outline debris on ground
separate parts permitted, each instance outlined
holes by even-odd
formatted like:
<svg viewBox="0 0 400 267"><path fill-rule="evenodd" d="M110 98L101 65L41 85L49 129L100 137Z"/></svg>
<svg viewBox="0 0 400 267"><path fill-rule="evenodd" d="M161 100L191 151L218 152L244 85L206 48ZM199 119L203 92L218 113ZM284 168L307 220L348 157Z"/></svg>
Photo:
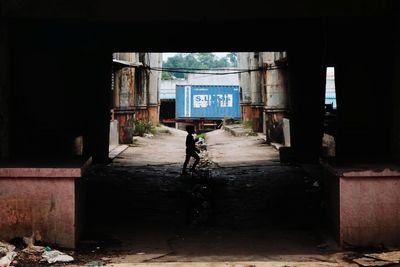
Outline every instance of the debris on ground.
<svg viewBox="0 0 400 267"><path fill-rule="evenodd" d="M143 136L143 137L148 138L152 138L155 136L153 134L149 133L145 133Z"/></svg>
<svg viewBox="0 0 400 267"><path fill-rule="evenodd" d="M365 257L363 257L359 258L353 259L353 261L361 266L368 267L373 267L386 266L394 264L394 262L388 261L377 260L377 259Z"/></svg>
<svg viewBox="0 0 400 267"><path fill-rule="evenodd" d="M14 238L13 242L17 241L18 244L24 244L24 246L18 246L18 251L13 251L17 248L15 246L6 242L0 242L0 267L8 267L14 265L18 265L29 266L27 264L38 263L47 261L50 264L58 262L69 262L74 261L73 257L57 250L53 250L48 246L41 246L35 245L37 235L33 235L29 237L18 238ZM43 244L40 241L39 244ZM18 241L20 240L23 242Z"/></svg>
<svg viewBox="0 0 400 267"><path fill-rule="evenodd" d="M34 236L33 235L30 237L23 237L23 240L25 244L27 247L22 250L22 252L31 253L41 253L45 251L45 247L41 246L35 246L34 243L36 241Z"/></svg>
<svg viewBox="0 0 400 267"><path fill-rule="evenodd" d="M6 256L5 255L9 252L11 252L15 250L15 246L5 242L1 242L0 240L0 257Z"/></svg>
<svg viewBox="0 0 400 267"><path fill-rule="evenodd" d="M391 252L385 252L379 253L365 254L365 256L377 259L386 261L390 261L394 263L400 263L400 251L393 251Z"/></svg>
<svg viewBox="0 0 400 267"><path fill-rule="evenodd" d="M44 251L42 255L43 259L49 263L52 264L52 263L61 262L70 262L74 261L74 258L71 256L57 250L52 250L50 251Z"/></svg>
<svg viewBox="0 0 400 267"><path fill-rule="evenodd" d="M367 254L363 254L363 257L353 259L353 261L362 266L368 267L383 266L387 266L400 263L400 251L393 251L391 252L371 253Z"/></svg>
<svg viewBox="0 0 400 267"><path fill-rule="evenodd" d="M13 251L6 253L6 255L4 257L0 258L0 267L9 267L12 262L17 255L17 253Z"/></svg>
<svg viewBox="0 0 400 267"><path fill-rule="evenodd" d="M9 267L12 262L18 253L14 252L15 248L16 247L8 243L0 241L0 267Z"/></svg>

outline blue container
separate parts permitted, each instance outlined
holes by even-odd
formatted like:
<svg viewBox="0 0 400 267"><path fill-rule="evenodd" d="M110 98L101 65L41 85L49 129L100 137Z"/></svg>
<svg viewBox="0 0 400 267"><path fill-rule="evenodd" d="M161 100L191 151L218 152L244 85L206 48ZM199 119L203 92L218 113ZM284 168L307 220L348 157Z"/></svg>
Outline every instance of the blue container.
<svg viewBox="0 0 400 267"><path fill-rule="evenodd" d="M240 119L240 95L239 86L228 86L220 85L216 86L200 85L176 85L176 118L179 119L210 119L209 120L229 118Z"/></svg>

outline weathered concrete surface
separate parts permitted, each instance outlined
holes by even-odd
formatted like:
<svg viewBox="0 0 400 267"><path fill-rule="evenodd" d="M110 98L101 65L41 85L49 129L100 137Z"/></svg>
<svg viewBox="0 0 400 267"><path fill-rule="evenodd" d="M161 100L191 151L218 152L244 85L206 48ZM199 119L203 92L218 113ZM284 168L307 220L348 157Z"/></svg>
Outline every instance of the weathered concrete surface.
<svg viewBox="0 0 400 267"><path fill-rule="evenodd" d="M387 246L400 245L400 239L399 235L400 229L400 168L384 164L382 165L341 165L324 163L325 177L328 188L326 197L330 207L330 215L337 234L338 241L342 244L350 244L358 246L377 246L382 244Z"/></svg>
<svg viewBox="0 0 400 267"><path fill-rule="evenodd" d="M132 266L141 267L251 267L255 266L260 267L357 267L357 264L340 263L306 262L285 262L281 261L277 262L273 261L247 261L242 262L186 262L178 263L180 262L158 263L131 263L133 262L125 263L110 263L103 266L126 267ZM72 267L74 265L68 265Z"/></svg>
<svg viewBox="0 0 400 267"><path fill-rule="evenodd" d="M137 264L162 262L167 265L171 262L187 266L188 262L194 262L200 266L218 266L223 263L244 262L265 262L266 266L284 266L286 262L291 262L286 266L303 266L299 262L306 266L309 262L324 263L329 266L337 262L331 255L339 249L323 230L319 212L318 191L300 167L279 165L277 152L271 147L263 144L261 137L234 137L221 130L207 133L208 153L202 152L203 159L208 157L208 162L203 161L199 176L180 176L185 153L185 132L169 128L170 134L158 134L151 138L138 137L132 146L116 157L111 165L94 167L87 175L87 207L86 229L83 241L87 240L104 252L111 251L112 262L119 264ZM89 248L89 255L93 254Z"/></svg>
<svg viewBox="0 0 400 267"><path fill-rule="evenodd" d="M59 246L71 248L75 247L78 227L76 203L76 190L77 178L81 177L87 165L82 163L83 167L79 166L64 168L48 167L44 168L36 167L32 168L0 167L0 240L9 240L16 237L30 236L34 233L39 235L42 241Z"/></svg>
<svg viewBox="0 0 400 267"><path fill-rule="evenodd" d="M9 240L16 237L27 236L31 236L32 233L39 232L41 237L47 242L65 247L75 247L75 178L39 178L35 177L29 178L2 178L0 180L0 239L5 240Z"/></svg>
<svg viewBox="0 0 400 267"><path fill-rule="evenodd" d="M207 141L210 158L221 167L233 167L263 165L276 165L279 161L279 154L274 148L266 144L264 139L259 136L244 136L252 130L246 129L239 125L225 125L226 129L231 129L229 133L222 130L218 130L208 133L207 134ZM232 137L231 132L233 132L236 137Z"/></svg>
<svg viewBox="0 0 400 267"><path fill-rule="evenodd" d="M243 125L237 124L233 124L231 125L225 125L224 124L223 129L227 131L232 135L237 137L244 136L248 135L252 130L251 129L247 129L242 126Z"/></svg>

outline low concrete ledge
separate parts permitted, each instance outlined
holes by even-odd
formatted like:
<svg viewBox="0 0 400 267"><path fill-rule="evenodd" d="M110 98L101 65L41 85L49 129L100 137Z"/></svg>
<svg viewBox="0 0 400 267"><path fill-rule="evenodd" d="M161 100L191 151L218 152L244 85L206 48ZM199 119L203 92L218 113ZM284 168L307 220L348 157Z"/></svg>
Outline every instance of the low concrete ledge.
<svg viewBox="0 0 400 267"><path fill-rule="evenodd" d="M66 177L81 177L92 162L92 157L86 160L82 159L76 159L69 161L68 160L56 162L46 163L33 161L28 163L22 162L18 162L8 161L0 163L0 177L44 177L51 178Z"/></svg>
<svg viewBox="0 0 400 267"><path fill-rule="evenodd" d="M91 163L91 159L87 160L79 159L70 161L50 162L45 163L33 162L26 163L20 162L3 162L0 167L0 240L9 240L15 237L31 236L34 233L41 235L43 241L64 247L74 248L76 244L78 232L78 219L79 213L77 210L79 179Z"/></svg>
<svg viewBox="0 0 400 267"><path fill-rule="evenodd" d="M347 164L332 162L321 162L324 169L325 195L325 199L328 205L329 215L335 230L337 238L341 245L348 244L360 246L393 245L400 245L400 168L393 164L388 163L376 164Z"/></svg>
<svg viewBox="0 0 400 267"><path fill-rule="evenodd" d="M240 125L237 125L234 124L230 125L224 125L223 128L226 131L230 133L234 136L238 137L242 136L246 136L250 131L242 127L244 126Z"/></svg>

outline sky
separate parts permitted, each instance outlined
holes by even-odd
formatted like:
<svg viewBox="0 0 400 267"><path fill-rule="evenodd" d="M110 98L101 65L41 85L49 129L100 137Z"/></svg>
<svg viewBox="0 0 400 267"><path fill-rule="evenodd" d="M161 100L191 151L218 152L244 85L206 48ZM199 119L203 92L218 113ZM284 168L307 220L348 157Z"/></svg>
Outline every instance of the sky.
<svg viewBox="0 0 400 267"><path fill-rule="evenodd" d="M163 61L166 61L168 58L173 56L177 54L178 53L163 53ZM221 58L227 55L229 53L227 52L213 52L213 54L220 58Z"/></svg>

